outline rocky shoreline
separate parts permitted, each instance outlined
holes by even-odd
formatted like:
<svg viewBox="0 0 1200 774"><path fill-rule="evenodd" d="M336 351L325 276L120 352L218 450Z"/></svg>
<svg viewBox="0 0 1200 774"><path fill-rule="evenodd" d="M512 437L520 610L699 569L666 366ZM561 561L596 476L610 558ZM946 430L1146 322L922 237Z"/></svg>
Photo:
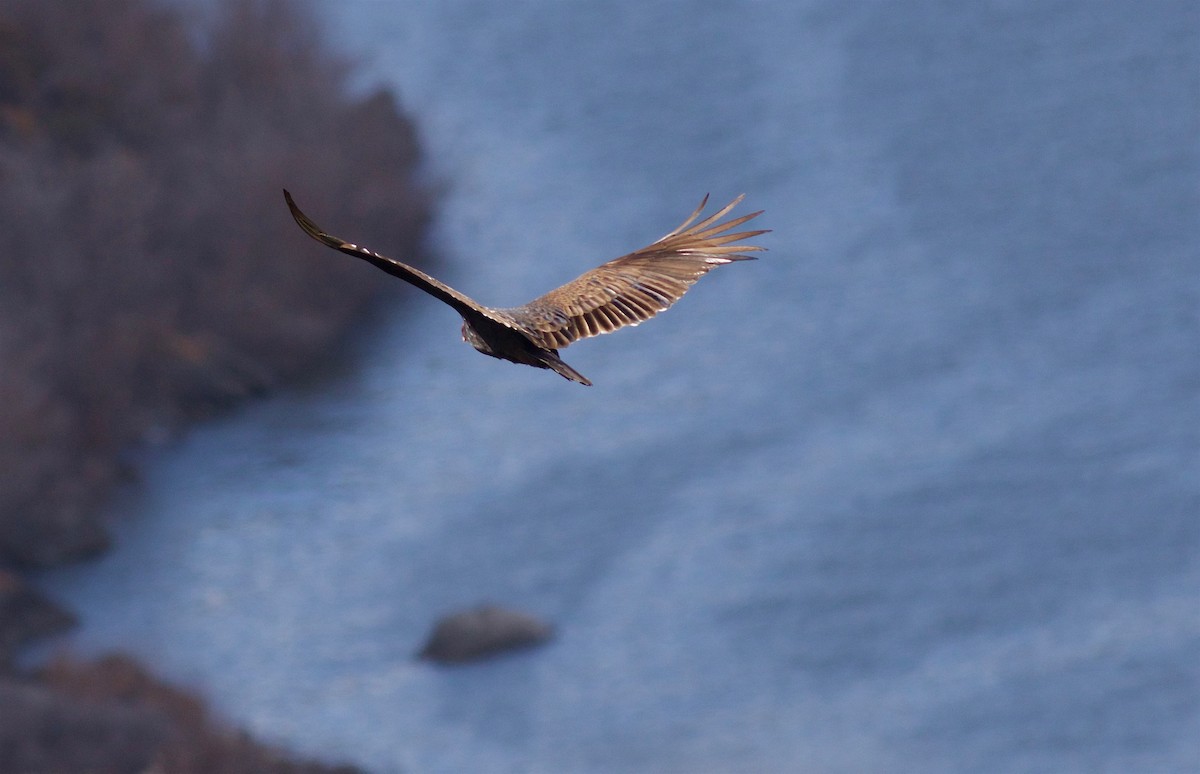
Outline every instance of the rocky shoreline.
<svg viewBox="0 0 1200 774"><path fill-rule="evenodd" d="M63 656L31 673L14 667L20 648L73 626L74 618L25 583L23 572L84 559L106 549L110 540L98 506L130 472L126 452L296 378L324 362L388 281L307 246L287 215L279 190L287 185L332 224L353 222L357 233L411 256L418 252L432 204L414 178L420 157L414 127L386 91L361 99L346 96L346 65L322 46L316 24L294 3L271 0L225 0L204 24L156 0L112 0L103 4L48 3L43 0L0 0L0 224L8 236L0 257L0 552L0 771L322 772L354 769L295 760L213 720L196 697L161 682L120 654L85 663Z"/></svg>
<svg viewBox="0 0 1200 774"><path fill-rule="evenodd" d="M361 770L352 766L300 760L279 749L262 743L213 719L200 700L185 691L159 681L132 660L123 656L109 656L90 663L59 658L34 674L0 679L0 770L16 772L193 772L197 774L251 772L270 774L347 774Z"/></svg>

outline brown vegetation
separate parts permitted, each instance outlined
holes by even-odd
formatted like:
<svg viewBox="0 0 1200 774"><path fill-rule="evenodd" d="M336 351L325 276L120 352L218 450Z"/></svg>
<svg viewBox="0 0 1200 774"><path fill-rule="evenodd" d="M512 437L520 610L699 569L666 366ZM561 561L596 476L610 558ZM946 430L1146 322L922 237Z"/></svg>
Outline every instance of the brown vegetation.
<svg viewBox="0 0 1200 774"><path fill-rule="evenodd" d="M101 549L107 538L91 507L119 476L118 453L147 435L254 393L295 372L327 348L378 285L373 277L306 248L282 205L280 188L289 186L332 220L353 221L380 243L414 251L427 214L427 201L411 182L418 155L413 130L386 92L358 101L345 96L345 68L317 43L315 25L288 0L228 0L208 25L193 23L176 6L147 0L0 0L0 365L0 564L47 565Z"/></svg>
<svg viewBox="0 0 1200 774"><path fill-rule="evenodd" d="M428 200L411 179L419 158L413 129L387 92L356 100L345 91L346 68L318 44L315 25L296 0L222 0L205 24L184 14L184 4L159 0L0 0L0 476L0 771L321 772L341 769L294 761L212 721L196 699L159 683L120 656L89 664L58 660L37 676L15 672L10 659L24 642L68 627L72 617L31 590L11 568L50 565L96 552L108 542L94 507L121 474L120 455L132 445L276 384L323 356L383 281L306 247L282 203L281 189L287 185L334 220L354 223L366 237L412 255L428 216Z"/></svg>
<svg viewBox="0 0 1200 774"><path fill-rule="evenodd" d="M198 699L158 681L127 658L112 656L89 664L60 659L45 668L39 681L0 681L0 772L155 772L183 774L348 774L358 769L295 760L213 720Z"/></svg>

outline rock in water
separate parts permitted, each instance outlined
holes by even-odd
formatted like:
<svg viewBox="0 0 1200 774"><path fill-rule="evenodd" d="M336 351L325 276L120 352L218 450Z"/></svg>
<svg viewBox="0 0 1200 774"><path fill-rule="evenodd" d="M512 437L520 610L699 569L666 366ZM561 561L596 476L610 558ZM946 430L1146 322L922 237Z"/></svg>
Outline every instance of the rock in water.
<svg viewBox="0 0 1200 774"><path fill-rule="evenodd" d="M503 651L537 645L549 639L553 633L552 627L531 615L494 606L484 605L479 607L442 618L437 625L419 654L421 658L444 663L460 663L480 659Z"/></svg>

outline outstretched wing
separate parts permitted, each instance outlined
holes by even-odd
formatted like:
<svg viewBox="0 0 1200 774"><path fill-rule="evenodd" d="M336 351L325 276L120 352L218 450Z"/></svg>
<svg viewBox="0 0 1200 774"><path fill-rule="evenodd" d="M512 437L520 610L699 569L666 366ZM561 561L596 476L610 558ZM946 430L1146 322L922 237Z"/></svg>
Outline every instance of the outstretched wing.
<svg viewBox="0 0 1200 774"><path fill-rule="evenodd" d="M408 282L450 305L465 317L481 315L503 322L511 327L511 323L498 318L472 299L419 270L401 262L389 258L325 232L298 208L288 191L284 190L285 200L295 221L312 238L334 249L367 261L384 271Z"/></svg>
<svg viewBox="0 0 1200 774"><path fill-rule="evenodd" d="M765 248L734 243L768 232L764 230L727 233L762 213L758 211L724 222L720 222L744 197L739 196L721 210L697 223L708 200L707 194L698 207L684 223L649 246L604 264L519 308L503 310L526 325L530 333L547 349L562 348L579 339L611 332L625 326L633 326L649 319L678 301L695 282L714 267L736 261L754 259L748 253Z"/></svg>

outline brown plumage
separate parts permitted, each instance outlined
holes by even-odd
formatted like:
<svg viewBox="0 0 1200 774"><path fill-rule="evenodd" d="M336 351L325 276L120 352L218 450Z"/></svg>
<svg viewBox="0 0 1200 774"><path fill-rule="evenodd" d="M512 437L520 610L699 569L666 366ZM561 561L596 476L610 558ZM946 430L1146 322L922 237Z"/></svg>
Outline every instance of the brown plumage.
<svg viewBox="0 0 1200 774"><path fill-rule="evenodd" d="M719 223L744 197L740 196L714 214L696 223L708 201L707 196L683 224L648 246L604 264L523 306L511 308L487 308L421 271L324 232L298 209L287 190L284 197L296 222L310 236L329 247L360 258L416 286L453 307L463 317L462 338L486 355L550 370L586 386L592 383L560 359L557 351L577 340L637 325L672 306L702 276L716 266L755 257L745 254L765 248L735 243L767 232L762 230L727 233L759 215L760 211Z"/></svg>

